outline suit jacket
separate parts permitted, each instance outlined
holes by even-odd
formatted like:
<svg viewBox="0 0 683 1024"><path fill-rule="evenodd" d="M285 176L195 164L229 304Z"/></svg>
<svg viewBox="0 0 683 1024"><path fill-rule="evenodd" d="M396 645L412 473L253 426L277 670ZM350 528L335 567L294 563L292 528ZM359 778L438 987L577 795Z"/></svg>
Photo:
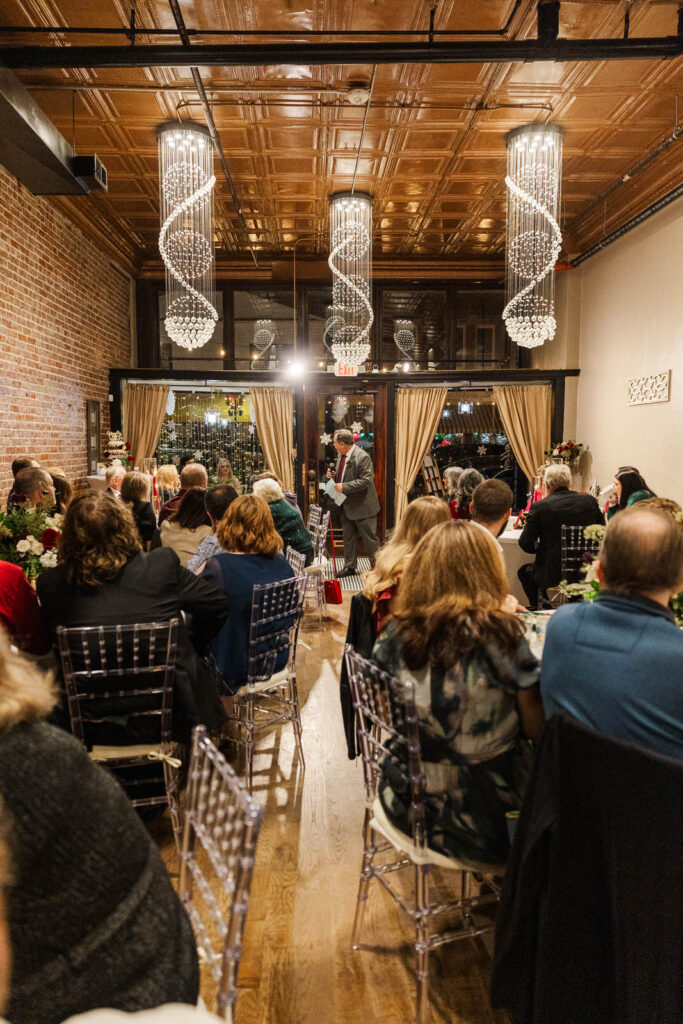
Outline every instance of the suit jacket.
<svg viewBox="0 0 683 1024"><path fill-rule="evenodd" d="M362 520L377 514L379 510L379 503L375 487L372 462L368 454L356 445L348 454L342 483L342 491L347 497L341 508L348 518L352 520ZM337 475L342 457L338 454L335 469L335 480Z"/></svg>
<svg viewBox="0 0 683 1024"><path fill-rule="evenodd" d="M519 539L519 546L526 552L536 554L535 569L535 579L539 589L544 590L559 583L562 577L561 562L561 525L574 525L585 526L604 523L604 517L594 496L580 493L561 487L551 493L544 499L532 505L527 515L525 526Z"/></svg>
<svg viewBox="0 0 683 1024"><path fill-rule="evenodd" d="M63 566L46 569L38 579L37 590L49 630L54 635L57 625L70 626L110 625L168 621L183 611L195 616L203 631L199 647L208 647L209 639L220 629L231 607L225 595L205 580L182 568L175 552L168 547L147 553L140 552L131 558L118 578L93 590L83 590L68 582ZM216 688L207 668L195 652L186 629L181 620L178 639L173 712L173 731L176 738L187 741L194 724L205 724L209 729L218 727L225 718Z"/></svg>

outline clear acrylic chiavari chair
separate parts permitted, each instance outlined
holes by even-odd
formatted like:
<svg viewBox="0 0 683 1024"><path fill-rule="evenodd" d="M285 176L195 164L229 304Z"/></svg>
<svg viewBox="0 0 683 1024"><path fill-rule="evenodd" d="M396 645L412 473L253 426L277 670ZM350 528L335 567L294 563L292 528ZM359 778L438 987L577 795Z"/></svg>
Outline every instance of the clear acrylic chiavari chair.
<svg viewBox="0 0 683 1024"><path fill-rule="evenodd" d="M477 924L472 916L475 909L498 900L500 889L496 878L504 873L504 866L463 864L428 847L425 819L425 786L414 685L390 676L346 645L345 654L353 700L362 757L366 795L366 808L363 832L364 851L352 938L352 949L361 948L361 933L370 884L374 878L383 886L410 919L415 930L414 946L417 966L417 1023L426 1024L429 1017L429 952L436 947L465 938L473 938L493 930L492 923ZM388 757L406 780L411 803L412 835L406 835L391 824L378 796L383 762ZM461 872L460 897L446 903L432 903L429 878L435 868ZM413 900L406 899L405 893L390 881L388 876L401 870L413 873ZM460 917L461 927L432 933L432 921L450 914ZM472 876L474 872L485 877L490 894L472 896Z"/></svg>
<svg viewBox="0 0 683 1024"><path fill-rule="evenodd" d="M564 524L561 528L561 578L570 583L581 582L583 575L581 571L586 567L585 555L589 554L595 556L599 550L600 542L596 540L588 540L585 536L585 526L570 525Z"/></svg>
<svg viewBox="0 0 683 1024"><path fill-rule="evenodd" d="M91 758L111 770L123 786L134 807L139 809L168 804L175 840L179 843L178 778L181 762L171 738L173 692L179 619L175 618L167 622L125 625L57 628L57 637L67 697L71 731L88 748Z"/></svg>
<svg viewBox="0 0 683 1024"><path fill-rule="evenodd" d="M331 519L331 514L328 510L320 519L317 525L310 529L314 552L313 563L306 568L306 596L314 594L319 617L319 624L322 624L322 615L326 605L324 587L324 578L326 561L325 550L326 541Z"/></svg>
<svg viewBox="0 0 683 1024"><path fill-rule="evenodd" d="M300 767L305 768L302 740L302 732L296 675L296 647L305 591L306 576L302 575L279 582L254 586L253 592L248 651L248 682L233 695L241 741L245 748L247 788L251 791L253 774L254 737L256 733L277 724L292 722ZM278 664L286 660L286 664L278 670Z"/></svg>
<svg viewBox="0 0 683 1024"><path fill-rule="evenodd" d="M322 506L314 505L310 505L306 526L308 530L312 533L313 529L320 524L322 516Z"/></svg>
<svg viewBox="0 0 683 1024"><path fill-rule="evenodd" d="M295 575L300 575L304 572L305 562L305 555L297 551L290 546L287 546L285 554L286 559L294 571Z"/></svg>
<svg viewBox="0 0 683 1024"><path fill-rule="evenodd" d="M244 785L209 738L205 726L194 728L183 827L179 895L193 926L201 964L206 965L216 987L215 1008L220 1020L231 1022L237 991L237 979L242 947L242 937L247 911L258 836L263 810L247 792Z"/></svg>

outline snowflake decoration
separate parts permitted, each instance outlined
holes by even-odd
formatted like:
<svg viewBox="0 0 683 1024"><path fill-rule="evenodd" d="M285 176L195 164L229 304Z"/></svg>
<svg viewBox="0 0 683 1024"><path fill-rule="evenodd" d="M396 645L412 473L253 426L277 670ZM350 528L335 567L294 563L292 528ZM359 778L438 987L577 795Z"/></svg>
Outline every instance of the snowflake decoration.
<svg viewBox="0 0 683 1024"><path fill-rule="evenodd" d="M477 455L485 455L487 454L487 450L486 446L482 444L477 449Z"/></svg>
<svg viewBox="0 0 683 1024"><path fill-rule="evenodd" d="M320 435L320 441L321 445L325 446L331 443L332 439L331 435L325 432Z"/></svg>
<svg viewBox="0 0 683 1024"><path fill-rule="evenodd" d="M255 431L255 427L254 423L250 423L248 429L248 431L250 435L254 435Z"/></svg>
<svg viewBox="0 0 683 1024"><path fill-rule="evenodd" d="M193 454L193 458L197 460L201 460L204 456L204 452L198 449L191 454Z"/></svg>
<svg viewBox="0 0 683 1024"><path fill-rule="evenodd" d="M348 402L345 396L339 396L334 399L331 412L332 418L337 423L342 421L346 415L349 407Z"/></svg>
<svg viewBox="0 0 683 1024"><path fill-rule="evenodd" d="M170 441L174 441L177 439L177 435L174 429L173 431L169 431L168 436L168 440Z"/></svg>
<svg viewBox="0 0 683 1024"><path fill-rule="evenodd" d="M354 421L351 425L351 431L354 433L360 433L362 429L362 423L358 421Z"/></svg>

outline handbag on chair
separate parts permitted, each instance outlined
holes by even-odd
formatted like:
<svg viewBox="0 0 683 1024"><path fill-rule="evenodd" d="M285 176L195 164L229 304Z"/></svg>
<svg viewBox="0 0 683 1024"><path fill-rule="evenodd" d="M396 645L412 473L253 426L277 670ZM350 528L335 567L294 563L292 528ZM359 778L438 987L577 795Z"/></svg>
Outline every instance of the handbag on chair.
<svg viewBox="0 0 683 1024"><path fill-rule="evenodd" d="M325 600L327 604L341 604L343 600L340 581L336 578L337 572L332 524L330 521L330 535L332 552L334 575L334 579L326 579L324 582L324 590Z"/></svg>

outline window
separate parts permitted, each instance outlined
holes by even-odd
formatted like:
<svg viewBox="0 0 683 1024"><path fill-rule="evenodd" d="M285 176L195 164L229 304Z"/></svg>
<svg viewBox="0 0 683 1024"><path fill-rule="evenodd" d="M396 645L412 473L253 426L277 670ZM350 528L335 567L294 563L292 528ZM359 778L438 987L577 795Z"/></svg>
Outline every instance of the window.
<svg viewBox="0 0 683 1024"><path fill-rule="evenodd" d="M396 364L415 363L421 369L427 369L427 358L429 350L433 352L435 362L442 362L446 357L446 326L447 294L445 290L383 289L381 301L381 356L382 368L393 369ZM395 337L400 319L411 321L413 326L414 343L411 348L409 340L401 347L397 344Z"/></svg>
<svg viewBox="0 0 683 1024"><path fill-rule="evenodd" d="M294 318L293 295L291 290L268 289L234 290L234 355L236 369L280 369L293 357L294 341ZM257 321L267 321L266 325L259 325ZM272 336L272 342L268 345L268 335ZM255 339L260 343L255 345Z"/></svg>

